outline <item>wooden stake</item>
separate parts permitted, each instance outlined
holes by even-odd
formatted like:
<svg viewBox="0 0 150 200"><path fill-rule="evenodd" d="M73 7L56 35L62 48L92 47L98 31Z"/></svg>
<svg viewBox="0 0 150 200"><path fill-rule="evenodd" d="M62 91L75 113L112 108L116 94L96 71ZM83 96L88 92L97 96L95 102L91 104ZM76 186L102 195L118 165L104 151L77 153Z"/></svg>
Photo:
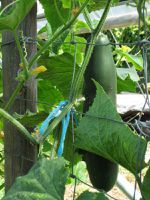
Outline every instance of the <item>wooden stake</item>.
<svg viewBox="0 0 150 200"><path fill-rule="evenodd" d="M4 126L4 134L5 132L4 141L5 165L5 188L6 192L11 186L15 180L17 176L25 175L29 170L37 159L38 147L32 144L25 139L21 135L15 127L10 123L5 121ZM14 40L13 34L10 32L4 32L2 36L2 53L3 59L2 57L3 75L3 90L5 105L8 100L12 94L18 82L15 79L20 68L19 65L21 61L18 54L18 50L14 42L9 44L5 44ZM18 98L20 97L25 99L29 99L31 101L24 101L16 99L14 103L9 111L11 114L15 112L19 114L24 114L28 108L32 112L36 112L36 106L35 102L37 98L37 87L36 82L33 77L26 83L21 92ZM37 28L36 21L36 17L37 9L35 5L28 15L21 24L18 31L20 30L23 31L23 35L29 37L36 39ZM37 48L35 43L26 44L27 54L27 58L30 59L32 55L36 52ZM2 7L4 7L13 0L2 0Z"/></svg>

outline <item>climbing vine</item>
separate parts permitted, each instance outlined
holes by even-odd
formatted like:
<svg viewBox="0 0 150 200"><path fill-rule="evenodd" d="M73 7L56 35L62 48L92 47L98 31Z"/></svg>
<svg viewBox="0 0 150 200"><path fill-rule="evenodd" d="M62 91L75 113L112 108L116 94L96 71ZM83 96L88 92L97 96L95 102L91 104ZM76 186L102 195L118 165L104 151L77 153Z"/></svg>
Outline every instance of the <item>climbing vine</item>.
<svg viewBox="0 0 150 200"><path fill-rule="evenodd" d="M29 198L38 199L63 199L69 168L66 164L66 160L70 162L72 167L71 176L76 182L77 178L73 172L74 164L81 160L81 155L77 152L79 148L96 154L121 165L134 174L139 186L143 199L148 200L150 195L147 189L149 181L149 167L142 183L141 177L137 174L150 165L144 161L147 145L147 139L142 134L138 135L136 131L132 131L122 120L116 110L109 97L104 91L100 84L93 80L96 88L96 96L88 112L83 113L82 108L84 99L82 91L84 80L84 73L91 57L95 44L97 38L101 32L108 13L112 5L117 5L118 0L108 0L104 3L95 1L87 0L72 1L40 0L44 10L47 21L47 25L40 30L36 41L38 45L38 52L28 61L22 47L20 36L18 33L19 25L24 18L32 8L36 1L19 0L14 3L9 5L6 9L2 10L0 18L0 31L6 30L13 32L16 45L18 49L21 61L20 65L22 69L16 78L19 83L9 100L0 111L0 116L9 121L18 128L23 136L34 144L38 144L42 149L46 143L51 147L51 152L49 156L52 160L42 159L36 163L27 175L17 180L10 190L3 199L27 199L27 192L32 191ZM143 59L140 49L137 55L132 55L132 49L124 45L120 45L120 47L114 48L114 58L116 61L116 68L118 79L123 81L127 78L136 84L140 78L138 72L143 71ZM39 96L38 101L42 102L38 113L32 113L28 110L23 116L16 113L12 116L8 112L23 86L26 81L33 76L37 79L38 83ZM76 199L108 199L107 194L100 190L99 193L85 193ZM103 8L102 16L99 21L94 24L91 20L90 15L90 11ZM90 37L82 36L81 31L84 27L91 32ZM142 15L144 3L139 4L136 1L139 15ZM82 13L86 23L82 22L78 18ZM127 69L124 62L132 64L132 68ZM31 134L26 127L36 127ZM38 67L32 70L32 65L38 62ZM145 43L138 43L142 41L137 41L134 45L145 45ZM117 44L115 40L106 45ZM58 191L55 190L55 183L57 183ZM53 180L53 174L56 175L56 181ZM114 40L112 31L110 37ZM67 160L60 158L56 158L62 156ZM104 134L99 133L101 129ZM47 178L43 177L46 173ZM120 91L125 90L122 87ZM39 155L45 155L39 152ZM58 182L61 178L61 184Z"/></svg>

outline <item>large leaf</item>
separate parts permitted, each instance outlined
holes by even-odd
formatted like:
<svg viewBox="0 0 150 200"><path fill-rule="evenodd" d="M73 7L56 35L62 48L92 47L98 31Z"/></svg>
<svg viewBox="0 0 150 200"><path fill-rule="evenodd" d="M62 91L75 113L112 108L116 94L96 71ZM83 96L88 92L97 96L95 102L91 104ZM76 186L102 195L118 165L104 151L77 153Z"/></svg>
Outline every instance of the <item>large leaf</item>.
<svg viewBox="0 0 150 200"><path fill-rule="evenodd" d="M46 112L42 111L43 112L36 113L32 113L28 112L24 115L18 115L17 113L17 117L15 113L14 117L17 118L18 121L26 127L28 128L32 128L36 126L43 121L44 121L48 114Z"/></svg>
<svg viewBox="0 0 150 200"><path fill-rule="evenodd" d="M124 58L128 61L126 62L132 63L132 65L136 68L134 69L141 70L143 69L143 59L141 55L137 56L139 55L133 55L122 51L118 49L118 50L115 51L121 55L121 56L126 57Z"/></svg>
<svg viewBox="0 0 150 200"><path fill-rule="evenodd" d="M116 68L117 72L117 74L119 77L120 78L123 80L125 80L128 76L129 75L131 80L135 82L139 81L139 77L137 73L137 72L134 67L130 67L132 68Z"/></svg>
<svg viewBox="0 0 150 200"><path fill-rule="evenodd" d="M104 193L95 193L87 191L83 192L77 199L78 200L109 200L105 195Z"/></svg>
<svg viewBox="0 0 150 200"><path fill-rule="evenodd" d="M119 93L123 91L124 93L124 91L131 92L136 92L136 83L131 80L129 76L124 80L123 80L118 77L117 80L117 92Z"/></svg>
<svg viewBox="0 0 150 200"><path fill-rule="evenodd" d="M69 11L70 13L69 9L63 8L62 3L60 0L56 0L56 5L55 2L54 4L55 0L40 0L40 2L42 5L44 9L45 15L48 21L51 26L52 30L52 32L55 32L62 24L63 26L63 23L67 22L67 21L69 17Z"/></svg>
<svg viewBox="0 0 150 200"><path fill-rule="evenodd" d="M50 75L48 79L48 77L42 80L39 80L38 83L38 98L39 102L38 106L39 110L46 110L44 111L49 112L52 108L53 106L58 104L63 98L60 92L56 87L55 82L54 85L52 85L53 81L51 84L50 80L51 82L51 77ZM43 74L44 76L44 73Z"/></svg>
<svg viewBox="0 0 150 200"><path fill-rule="evenodd" d="M149 200L150 198L150 187L149 189L150 185L150 167L149 167L144 178L142 186L142 191L144 195L144 200Z"/></svg>
<svg viewBox="0 0 150 200"><path fill-rule="evenodd" d="M8 13L10 14L0 16L0 31L5 30L12 30L16 29L19 25L20 23L28 13L31 9L35 3L37 1L35 0L18 0L20 1L16 1L14 9L10 10L12 11Z"/></svg>
<svg viewBox="0 0 150 200"><path fill-rule="evenodd" d="M38 77L44 79L44 81L48 81L52 83L52 85L57 87L65 98L68 98L69 90L71 85L71 81L73 72L74 59L70 54L67 53L49 58L44 57L40 59L39 63L41 64L39 65L44 65L47 69L47 71L39 75ZM78 70L78 68L80 67L76 66L76 70Z"/></svg>
<svg viewBox="0 0 150 200"><path fill-rule="evenodd" d="M129 170L133 173L136 174L136 169L140 170L140 167L144 168L145 164L143 161L143 158L145 154L146 146L146 141L131 131L127 125L123 124L121 118L117 112L115 107L112 103L111 100L104 91L100 85L96 81L97 92L96 97L93 104L90 108L86 115L82 118L80 123L77 129L76 138L76 147L77 147L104 157L121 165Z"/></svg>
<svg viewBox="0 0 150 200"><path fill-rule="evenodd" d="M118 78L117 79L117 91L118 93L124 91L132 92L136 92L136 82L139 81L139 77L137 73L137 72L134 67L130 67L132 68L116 68Z"/></svg>
<svg viewBox="0 0 150 200"><path fill-rule="evenodd" d="M17 178L14 184L3 199L6 200L30 200L34 199L43 200L63 200L64 198L65 185L67 177L67 170L65 166L65 162L64 159L60 158L59 159L51 160L44 159L40 160L35 164L27 175L22 177Z"/></svg>

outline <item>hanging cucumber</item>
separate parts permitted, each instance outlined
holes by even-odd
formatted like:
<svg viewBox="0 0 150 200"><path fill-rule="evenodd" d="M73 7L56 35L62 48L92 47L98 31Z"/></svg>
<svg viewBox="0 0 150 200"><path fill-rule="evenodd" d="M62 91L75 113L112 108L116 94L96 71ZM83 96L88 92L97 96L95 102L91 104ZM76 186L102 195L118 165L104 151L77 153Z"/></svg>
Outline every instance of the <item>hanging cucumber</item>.
<svg viewBox="0 0 150 200"><path fill-rule="evenodd" d="M117 90L116 85L117 85L116 80L116 73L112 52L110 44L109 46L109 41L106 35L102 34L100 34L97 39L96 41L96 45L95 46L84 76L85 81L84 90L85 101L83 109L84 114L90 108L88 107L92 105L95 95L96 95L96 88L93 81L91 80L93 79L100 83L103 88L108 95L109 95L112 100L113 103L116 104L116 94ZM118 172L118 165L102 157L90 152L84 151L84 154L83 152L85 163L86 161L87 168L91 182L96 189L102 189L106 191L109 191L114 185L116 181Z"/></svg>

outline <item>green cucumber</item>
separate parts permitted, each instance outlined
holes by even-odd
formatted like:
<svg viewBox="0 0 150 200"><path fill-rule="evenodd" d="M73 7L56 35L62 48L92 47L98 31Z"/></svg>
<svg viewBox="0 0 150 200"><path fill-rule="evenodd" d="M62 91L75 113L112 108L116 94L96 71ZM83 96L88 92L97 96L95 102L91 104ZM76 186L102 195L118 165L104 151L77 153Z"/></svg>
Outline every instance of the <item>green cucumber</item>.
<svg viewBox="0 0 150 200"><path fill-rule="evenodd" d="M109 95L113 103L116 104L116 97L117 89L116 85L117 85L116 73L112 52L110 44L109 46L109 41L106 35L102 34L100 34L96 40L96 44L94 48L88 65L84 75L84 92L83 92L86 100L85 101L83 108L83 112L85 113L90 108L88 107L92 105L95 95L96 95L96 88L94 83L92 79L93 79L100 83L100 84L108 95ZM111 190L111 189L114 185L116 181L118 173L118 165L102 157L90 152L84 151L83 153L83 157L86 163L90 179L92 184L95 188L100 189L107 191Z"/></svg>

